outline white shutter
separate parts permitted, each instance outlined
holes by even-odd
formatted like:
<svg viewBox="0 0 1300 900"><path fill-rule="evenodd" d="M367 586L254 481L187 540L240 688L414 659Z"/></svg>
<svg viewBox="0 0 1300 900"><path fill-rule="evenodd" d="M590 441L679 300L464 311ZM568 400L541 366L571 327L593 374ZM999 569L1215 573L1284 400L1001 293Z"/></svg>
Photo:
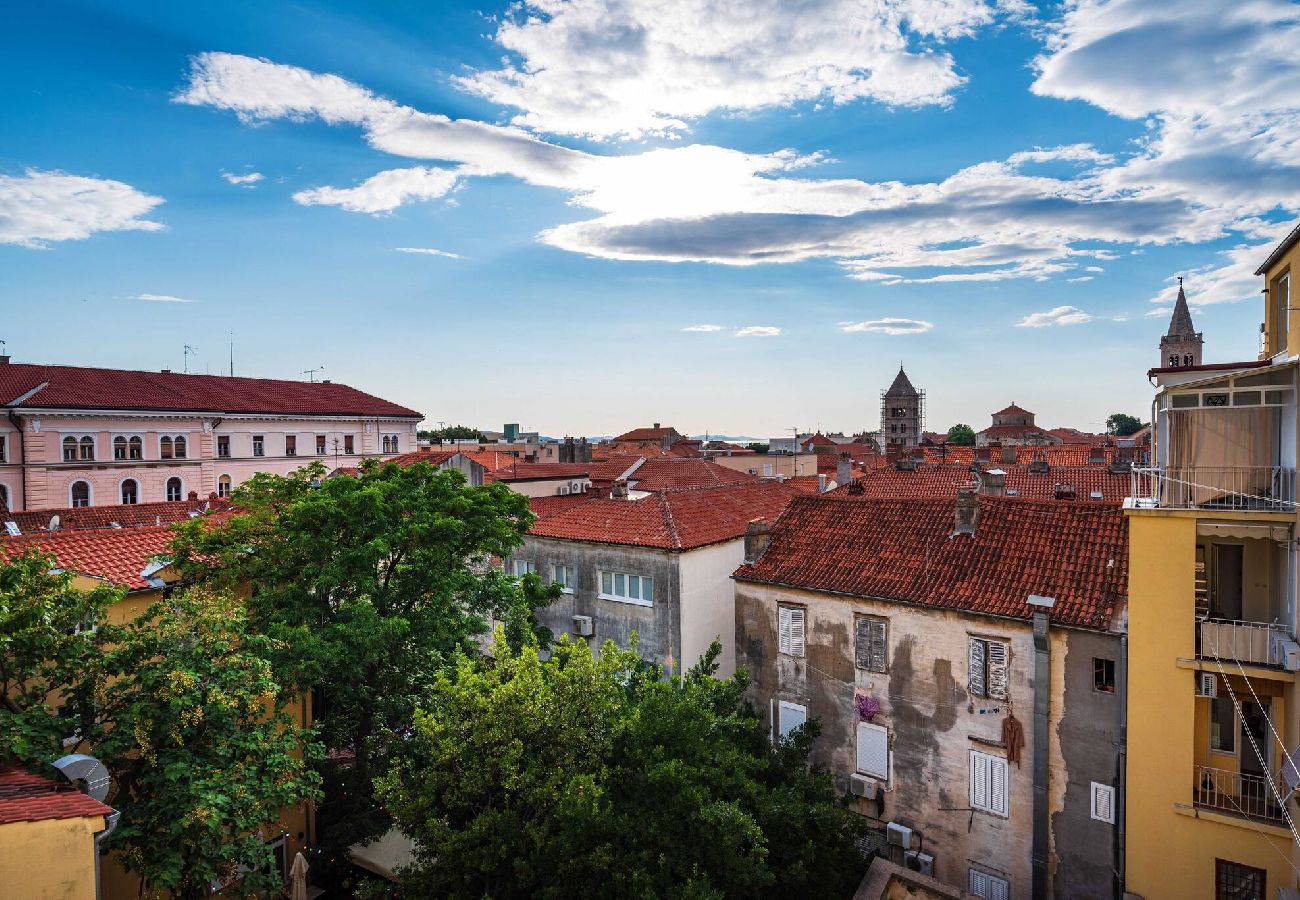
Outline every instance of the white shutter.
<svg viewBox="0 0 1300 900"><path fill-rule="evenodd" d="M779 735L784 738L790 731L804 724L807 718L806 706L782 701L779 704Z"/></svg>
<svg viewBox="0 0 1300 900"><path fill-rule="evenodd" d="M987 876L989 887L989 900L1009 900L1009 881L992 875Z"/></svg>
<svg viewBox="0 0 1300 900"><path fill-rule="evenodd" d="M968 660L970 693L976 696L986 696L985 667L985 642L975 638L969 638L969 658Z"/></svg>
<svg viewBox="0 0 1300 900"><path fill-rule="evenodd" d="M1008 649L1006 644L994 641L988 641L987 649L988 692L987 696L993 699L1006 699L1008 687Z"/></svg>
<svg viewBox="0 0 1300 900"><path fill-rule="evenodd" d="M889 733L886 727L869 723L859 723L857 734L857 770L883 780L887 780L889 776Z"/></svg>
<svg viewBox="0 0 1300 900"><path fill-rule="evenodd" d="M988 889L988 877L986 873L973 869L968 869L968 892L978 898L986 898L989 896Z"/></svg>
<svg viewBox="0 0 1300 900"><path fill-rule="evenodd" d="M989 756L974 750L970 752L970 806L974 809L987 811L989 803L988 791L989 771Z"/></svg>
<svg viewBox="0 0 1300 900"><path fill-rule="evenodd" d="M1095 782L1091 782L1091 818L1110 824L1115 824L1114 797L1114 787Z"/></svg>
<svg viewBox="0 0 1300 900"><path fill-rule="evenodd" d="M791 628L792 608L782 606L778 608L778 644L780 653L789 654L791 645Z"/></svg>
<svg viewBox="0 0 1300 900"><path fill-rule="evenodd" d="M1009 806L1008 789L1008 765L1005 758L995 757L990 756L988 764L990 777L989 786L989 811L1004 816L1008 815Z"/></svg>
<svg viewBox="0 0 1300 900"><path fill-rule="evenodd" d="M805 609L796 607L790 607L790 648L788 652L794 656L801 657L805 655Z"/></svg>
<svg viewBox="0 0 1300 900"><path fill-rule="evenodd" d="M972 868L968 870L968 892L973 896L987 900L1009 900L1009 881Z"/></svg>

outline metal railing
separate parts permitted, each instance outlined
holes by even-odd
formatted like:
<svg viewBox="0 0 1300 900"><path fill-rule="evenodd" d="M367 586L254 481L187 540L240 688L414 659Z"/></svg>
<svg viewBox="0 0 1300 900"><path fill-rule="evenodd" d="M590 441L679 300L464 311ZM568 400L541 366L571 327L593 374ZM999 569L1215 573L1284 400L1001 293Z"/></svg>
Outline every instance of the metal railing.
<svg viewBox="0 0 1300 900"><path fill-rule="evenodd" d="M1277 802L1273 780L1269 777L1198 765L1194 767L1194 804L1199 807L1275 824L1285 824L1282 808ZM1287 792L1282 790L1281 795L1286 796Z"/></svg>
<svg viewBox="0 0 1300 900"><path fill-rule="evenodd" d="M1274 642L1275 635L1292 637L1290 626L1279 623L1263 623L1235 620L1208 618L1198 621L1197 644L1197 655L1205 657L1216 657L1221 660L1264 665L1282 665L1283 661L1277 658Z"/></svg>
<svg viewBox="0 0 1300 900"><path fill-rule="evenodd" d="M1296 507L1296 469L1277 466L1232 467L1152 467L1134 468L1131 473L1131 494L1139 507L1263 511L1294 511Z"/></svg>

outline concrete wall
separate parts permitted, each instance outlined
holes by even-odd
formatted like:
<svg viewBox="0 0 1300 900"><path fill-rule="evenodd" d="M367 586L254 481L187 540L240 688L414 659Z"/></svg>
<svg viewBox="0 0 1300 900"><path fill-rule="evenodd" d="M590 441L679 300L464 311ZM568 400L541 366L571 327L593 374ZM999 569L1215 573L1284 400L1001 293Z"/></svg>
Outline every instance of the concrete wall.
<svg viewBox="0 0 1300 900"><path fill-rule="evenodd" d="M744 562L744 538L680 553L682 662L685 668L694 665L704 653L715 638L721 640L722 652L718 660L720 677L728 677L735 672L735 619L734 584L730 575Z"/></svg>
<svg viewBox="0 0 1300 900"><path fill-rule="evenodd" d="M761 477L787 477L817 475L817 454L813 453L783 454L769 453L732 456L720 454L709 457L712 461L719 465L736 471L755 474Z"/></svg>
<svg viewBox="0 0 1300 900"><path fill-rule="evenodd" d="M576 483L584 486L586 490L590 490L590 481L587 477L579 476L569 476L561 478L532 480L514 480L506 482L511 490L529 497L546 497L561 494L561 487L567 488Z"/></svg>
<svg viewBox="0 0 1300 900"><path fill-rule="evenodd" d="M1033 786L1033 640L1029 622L737 582L736 591L737 666L752 673L751 699L767 715L780 699L803 704L822 724L813 759L831 770L843 791L856 767L857 693L873 695L883 707L873 721L890 729L891 776L882 802L854 800L856 810L873 819L906 823L924 835L924 851L934 855L937 878L964 887L972 863L1009 880L1013 897L1029 896L1031 888ZM1048 789L1057 791L1055 826L1066 828L1057 843L1073 842L1048 864L1057 871L1068 861L1080 874L1059 877L1058 897L1111 896L1109 879L1097 887L1095 873L1110 866L1113 826L1083 827L1079 817L1090 821L1090 781L1113 784L1120 705L1089 697L1072 706L1092 684L1091 653L1101 647L1116 655L1118 639L1103 634L1074 646L1076 635L1052 632L1057 677L1053 678L1049 744L1061 745ZM969 810L969 767L971 750L1007 756L1000 743L1003 719L1013 710L1026 735L1020 763L1009 766L1009 816ZM1009 702L977 698L968 694L968 637L997 638L1010 644ZM855 668L854 614L884 617L889 621L887 673L879 674ZM788 601L806 608L806 658L777 653L777 605ZM1076 836L1094 843L1074 845ZM1099 733L1081 738L1091 728Z"/></svg>
<svg viewBox="0 0 1300 900"><path fill-rule="evenodd" d="M19 900L23 898L46 900L96 900L94 833L105 828L104 818L99 816L32 822L17 822L0 826L0 894Z"/></svg>

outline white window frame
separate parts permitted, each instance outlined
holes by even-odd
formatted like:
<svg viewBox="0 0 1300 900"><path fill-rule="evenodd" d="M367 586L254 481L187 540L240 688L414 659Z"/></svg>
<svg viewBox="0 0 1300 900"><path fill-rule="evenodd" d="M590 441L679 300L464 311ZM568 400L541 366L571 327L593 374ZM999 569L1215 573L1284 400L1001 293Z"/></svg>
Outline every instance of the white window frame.
<svg viewBox="0 0 1300 900"><path fill-rule="evenodd" d="M1110 785L1100 783L1093 781L1091 785L1090 793L1091 803L1091 818L1111 825L1115 825L1115 788Z"/></svg>
<svg viewBox="0 0 1300 900"><path fill-rule="evenodd" d="M234 484L232 476L224 473L217 478L217 493L219 498L224 499L228 499L233 490ZM227 489L225 493L222 492L223 483L221 479L225 479Z"/></svg>
<svg viewBox="0 0 1300 900"><path fill-rule="evenodd" d="M79 483L85 483L87 486L87 500L83 507L89 507L94 505L94 485L90 480L83 478L78 478L69 483L68 488L68 506L71 508L83 508L74 502L72 491L74 486Z"/></svg>
<svg viewBox="0 0 1300 900"><path fill-rule="evenodd" d="M599 599L648 607L653 607L654 585L654 578L650 576L610 570L600 570L598 574ZM645 585L648 581L650 597L645 597ZM620 578L623 584L623 593L617 592ZM637 595L632 595L632 584L635 580Z"/></svg>
<svg viewBox="0 0 1300 900"><path fill-rule="evenodd" d="M9 493L9 488L7 484L0 483L0 506L4 506L7 511L10 506L9 502L10 498Z"/></svg>
<svg viewBox="0 0 1300 900"><path fill-rule="evenodd" d="M0 463L3 463L7 461L7 434L0 434Z"/></svg>
<svg viewBox="0 0 1300 900"><path fill-rule="evenodd" d="M164 497L167 502L177 502L182 501L187 497L184 479L179 476L169 476L164 482ZM168 495L168 484L174 479L180 483L180 494L177 501L171 501Z"/></svg>
<svg viewBox="0 0 1300 900"><path fill-rule="evenodd" d="M983 900L1009 900L1010 894L1010 885L1008 880L999 876L973 868L968 868L968 893Z"/></svg>
<svg viewBox="0 0 1300 900"><path fill-rule="evenodd" d="M574 585L577 579L577 571L576 566L565 564L554 564L552 567L552 583L556 583L561 585L562 593L569 594L574 594ZM560 572L565 573L563 578L557 577Z"/></svg>
<svg viewBox="0 0 1300 900"><path fill-rule="evenodd" d="M297 457L297 434L284 434L285 442L285 457Z"/></svg>
<svg viewBox="0 0 1300 900"><path fill-rule="evenodd" d="M1009 766L1006 758L971 749L969 760L969 791L970 805L972 809L1009 819Z"/></svg>
<svg viewBox="0 0 1300 900"><path fill-rule="evenodd" d="M536 574L537 568L535 561L518 558L514 558L511 562L511 572L513 577L520 578L527 574Z"/></svg>
<svg viewBox="0 0 1300 900"><path fill-rule="evenodd" d="M355 444L356 444L355 435L347 434L343 436L343 455L356 455Z"/></svg>
<svg viewBox="0 0 1300 900"><path fill-rule="evenodd" d="M972 696L995 700L1007 700L1009 695L1010 645L1007 641L988 637L968 635L968 688ZM1000 661L993 659L998 655L1002 656Z"/></svg>
<svg viewBox="0 0 1300 900"><path fill-rule="evenodd" d="M142 488L138 478L128 477L120 480L119 485L118 496L119 502L123 505L133 505L126 503L124 493L124 486L129 481L135 483L135 497L134 504L139 504L141 501Z"/></svg>
<svg viewBox="0 0 1300 900"><path fill-rule="evenodd" d="M315 452L317 456L326 456L328 452L328 435L316 434L314 437Z"/></svg>
<svg viewBox="0 0 1300 900"><path fill-rule="evenodd" d="M260 458L265 457L265 435L260 434L251 436L252 456Z"/></svg>
<svg viewBox="0 0 1300 900"><path fill-rule="evenodd" d="M228 459L233 457L230 435L218 435L215 439L215 444L216 458L221 459ZM224 442L225 453L221 452Z"/></svg>
<svg viewBox="0 0 1300 900"><path fill-rule="evenodd" d="M890 747L890 733L886 726L865 722L859 722L856 731L856 771L884 781L889 781L891 756ZM883 742L883 754L879 749Z"/></svg>
<svg viewBox="0 0 1300 900"><path fill-rule="evenodd" d="M778 604L778 649L781 654L797 657L804 657L806 653L806 622L807 612L806 607L793 605Z"/></svg>
<svg viewBox="0 0 1300 900"><path fill-rule="evenodd" d="M778 714L777 721L777 736L784 739L791 731L807 722L807 706L783 700L778 702L777 710ZM797 722L791 721L787 725L787 714L791 720L797 717Z"/></svg>

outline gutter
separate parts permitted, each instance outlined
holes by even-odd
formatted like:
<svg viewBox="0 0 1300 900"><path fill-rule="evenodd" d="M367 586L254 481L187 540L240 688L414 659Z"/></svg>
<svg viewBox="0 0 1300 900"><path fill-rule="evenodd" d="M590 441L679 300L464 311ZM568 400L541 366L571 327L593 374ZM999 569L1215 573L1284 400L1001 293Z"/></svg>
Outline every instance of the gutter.
<svg viewBox="0 0 1300 900"><path fill-rule="evenodd" d="M1120 659L1117 689L1121 706L1120 737L1117 764L1118 773L1117 806L1116 812L1118 825L1115 852L1116 889L1114 896L1118 899L1126 894L1126 830L1127 734L1127 695L1128 635L1125 633L1120 636Z"/></svg>
<svg viewBox="0 0 1300 900"><path fill-rule="evenodd" d="M1049 634L1051 609L1055 602L1052 598L1030 596L1029 603L1036 607L1033 617L1034 663L1033 784L1032 883L1032 897L1036 900L1046 900L1049 896L1049 874L1048 869L1049 839L1048 780L1048 756L1051 654Z"/></svg>

